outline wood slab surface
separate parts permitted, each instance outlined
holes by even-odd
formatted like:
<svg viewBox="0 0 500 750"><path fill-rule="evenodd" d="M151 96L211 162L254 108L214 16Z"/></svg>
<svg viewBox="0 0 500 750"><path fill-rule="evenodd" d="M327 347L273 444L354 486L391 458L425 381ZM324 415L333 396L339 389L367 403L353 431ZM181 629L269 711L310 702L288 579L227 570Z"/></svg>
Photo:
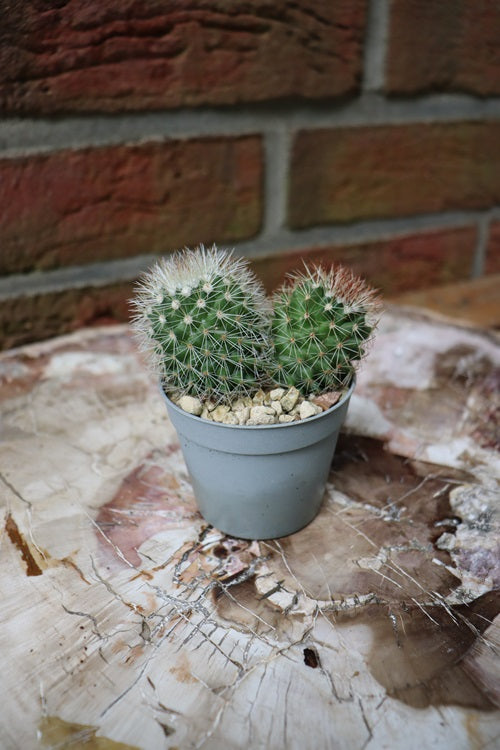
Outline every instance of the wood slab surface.
<svg viewBox="0 0 500 750"><path fill-rule="evenodd" d="M126 326L92 329L0 354L0 501L3 507L0 533L1 599L0 747L4 750L33 748L261 750L379 750L498 748L500 689L499 415L500 347L495 334L394 307L385 311L373 349L363 365L332 468L321 512L307 528L287 538L265 542L233 540L206 524L198 512L177 440L154 380L142 362Z"/></svg>

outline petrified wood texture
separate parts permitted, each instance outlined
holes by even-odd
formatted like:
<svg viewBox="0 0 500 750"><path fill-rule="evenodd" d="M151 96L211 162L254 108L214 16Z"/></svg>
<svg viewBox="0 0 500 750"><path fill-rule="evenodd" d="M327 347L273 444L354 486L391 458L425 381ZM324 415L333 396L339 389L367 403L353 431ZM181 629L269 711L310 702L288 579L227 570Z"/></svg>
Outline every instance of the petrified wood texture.
<svg viewBox="0 0 500 750"><path fill-rule="evenodd" d="M2 611L1 748L161 748L357 748L493 747L500 730L497 651L499 645L498 458L495 451L499 353L495 338L396 310L385 315L376 345L361 374L346 429L338 448L321 513L309 527L286 539L256 543L227 538L204 523L197 510L176 439L152 380L141 363L125 327L95 329L3 354L0 359L0 401L3 418L0 452L0 488L5 508L0 550Z"/></svg>

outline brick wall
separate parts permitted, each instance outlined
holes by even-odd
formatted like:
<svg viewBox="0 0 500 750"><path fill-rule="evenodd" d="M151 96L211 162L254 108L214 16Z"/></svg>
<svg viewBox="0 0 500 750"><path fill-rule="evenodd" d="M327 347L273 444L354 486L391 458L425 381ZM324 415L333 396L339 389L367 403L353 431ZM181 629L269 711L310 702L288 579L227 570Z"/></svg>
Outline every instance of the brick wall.
<svg viewBox="0 0 500 750"><path fill-rule="evenodd" d="M251 0L243 4L228 0L153 0L144 4L130 0L0 0L0 346L12 346L92 324L125 319L134 278L160 253L214 241L250 257L270 290L305 257L318 261L347 263L389 295L500 271L500 4L489 0L446 2L429 0Z"/></svg>

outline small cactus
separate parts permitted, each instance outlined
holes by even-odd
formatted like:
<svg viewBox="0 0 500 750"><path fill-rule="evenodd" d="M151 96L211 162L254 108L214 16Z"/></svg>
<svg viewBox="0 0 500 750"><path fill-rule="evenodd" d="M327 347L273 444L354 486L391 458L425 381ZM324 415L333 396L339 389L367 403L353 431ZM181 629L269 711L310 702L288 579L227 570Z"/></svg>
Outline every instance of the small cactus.
<svg viewBox="0 0 500 750"><path fill-rule="evenodd" d="M234 258L230 253L216 249L215 245L210 249L186 250L160 260L143 278L133 303L135 314L133 326L143 348L149 355L155 370L159 373L165 390L223 401L257 390L264 381L269 350L270 311L263 288L249 269L247 260Z"/></svg>
<svg viewBox="0 0 500 750"><path fill-rule="evenodd" d="M350 271L342 267L326 271L317 266L291 276L274 295L274 312L272 325L273 353L274 362L270 374L273 381L280 385L294 386L306 394L314 394L337 389L349 383L355 368L355 363L365 355L367 343L374 329L379 302L376 293Z"/></svg>

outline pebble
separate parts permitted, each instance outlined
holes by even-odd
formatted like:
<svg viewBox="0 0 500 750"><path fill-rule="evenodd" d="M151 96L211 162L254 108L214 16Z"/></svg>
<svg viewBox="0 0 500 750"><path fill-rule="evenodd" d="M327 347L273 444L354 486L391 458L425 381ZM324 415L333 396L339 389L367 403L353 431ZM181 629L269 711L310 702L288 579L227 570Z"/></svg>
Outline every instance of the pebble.
<svg viewBox="0 0 500 750"><path fill-rule="evenodd" d="M232 411L240 411L252 406L254 401L249 397L240 397L231 403L231 407Z"/></svg>
<svg viewBox="0 0 500 750"><path fill-rule="evenodd" d="M257 391L252 400L254 405L263 405L265 400L266 396L265 392L261 389Z"/></svg>
<svg viewBox="0 0 500 750"><path fill-rule="evenodd" d="M293 415L287 414L280 414L278 418L279 423L290 423L296 421L296 419Z"/></svg>
<svg viewBox="0 0 500 750"><path fill-rule="evenodd" d="M229 412L223 416L222 420L221 420L223 424L236 425L240 424L239 423L238 418L236 414L232 412Z"/></svg>
<svg viewBox="0 0 500 750"><path fill-rule="evenodd" d="M250 417L250 408L247 406L241 409L235 410L234 413L236 416L238 420L238 424L246 424L248 420Z"/></svg>
<svg viewBox="0 0 500 750"><path fill-rule="evenodd" d="M299 414L301 419L306 419L309 417L317 415L323 411L320 407L309 401L305 400L300 405Z"/></svg>
<svg viewBox="0 0 500 750"><path fill-rule="evenodd" d="M281 402L278 400L274 400L270 401L270 407L274 409L275 413L279 416L283 413L283 408Z"/></svg>
<svg viewBox="0 0 500 750"><path fill-rule="evenodd" d="M274 389L269 392L269 396L271 401L281 400L282 398L285 394L285 389L280 387L275 389Z"/></svg>
<svg viewBox="0 0 500 750"><path fill-rule="evenodd" d="M176 404L183 410L188 413L196 416L200 416L202 412L203 408L201 401L198 398L186 395L179 397L179 399Z"/></svg>
<svg viewBox="0 0 500 750"><path fill-rule="evenodd" d="M270 407L265 406L261 405L257 405L250 409L250 420L251 424L272 424L277 422L277 415L275 411Z"/></svg>
<svg viewBox="0 0 500 750"><path fill-rule="evenodd" d="M272 417L268 416L267 417L263 417L258 420L252 419L251 417L248 421L247 419L246 425L252 426L256 426L258 425L262 426L265 425L274 424L276 423L276 419Z"/></svg>
<svg viewBox="0 0 500 750"><path fill-rule="evenodd" d="M310 396L309 399L319 406L324 410L328 409L338 401L342 395L340 391L329 391L322 394Z"/></svg>
<svg viewBox="0 0 500 750"><path fill-rule="evenodd" d="M300 395L299 391L293 386L288 389L288 390L281 399L281 403L282 407L285 412L290 412L294 407L296 405Z"/></svg>
<svg viewBox="0 0 500 750"><path fill-rule="evenodd" d="M212 419L216 422L223 422L224 416L228 414L231 408L227 405L218 405L211 413Z"/></svg>

